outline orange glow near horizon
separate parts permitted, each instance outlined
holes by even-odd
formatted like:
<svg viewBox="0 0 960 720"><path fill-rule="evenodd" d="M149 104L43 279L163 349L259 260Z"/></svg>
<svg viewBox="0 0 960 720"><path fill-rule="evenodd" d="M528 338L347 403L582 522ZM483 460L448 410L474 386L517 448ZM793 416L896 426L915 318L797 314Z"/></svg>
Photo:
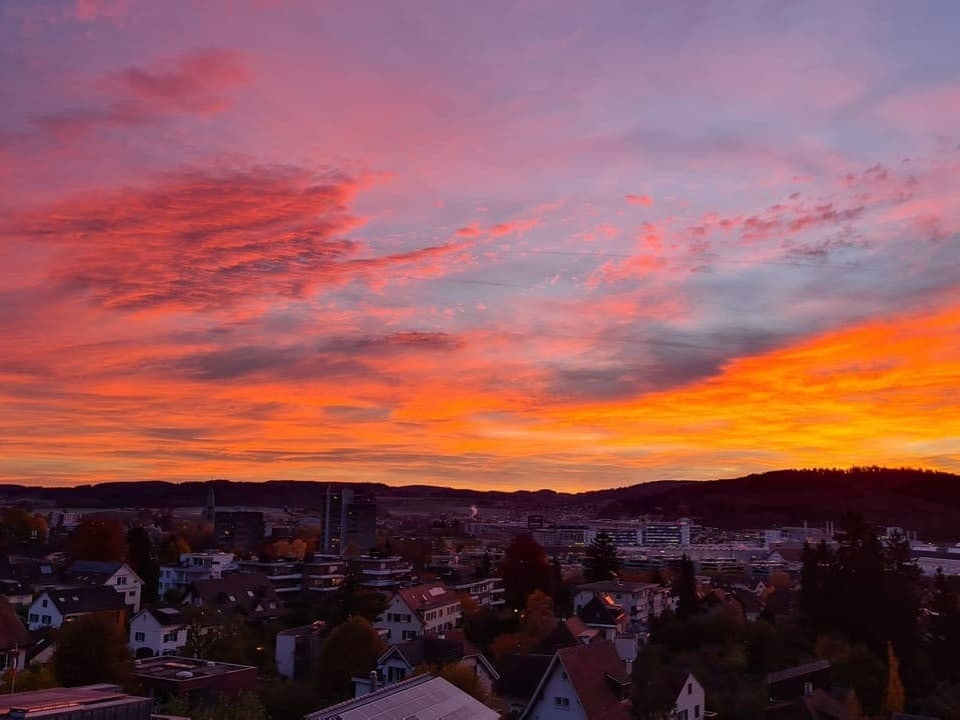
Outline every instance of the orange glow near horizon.
<svg viewBox="0 0 960 720"><path fill-rule="evenodd" d="M154 2L85 0L81 3L0 4L0 95L17 99L0 109L0 483L67 485L125 480L282 479L438 484L468 488L585 490L665 479L704 480L788 467L898 465L960 472L960 93L958 56L950 52L960 6L927 13L888 6L783 7L771 15L734 7L663 4L635 14L615 5L430 5L207 3L158 8Z"/></svg>

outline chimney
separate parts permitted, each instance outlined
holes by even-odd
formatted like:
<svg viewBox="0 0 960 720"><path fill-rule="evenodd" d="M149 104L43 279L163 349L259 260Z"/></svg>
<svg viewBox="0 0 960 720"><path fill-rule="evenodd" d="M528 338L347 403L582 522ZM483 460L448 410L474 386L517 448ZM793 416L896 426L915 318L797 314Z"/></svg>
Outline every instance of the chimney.
<svg viewBox="0 0 960 720"><path fill-rule="evenodd" d="M374 692L378 690L378 685L379 679L378 674L376 670L371 670L369 674L369 682L370 688L369 692Z"/></svg>

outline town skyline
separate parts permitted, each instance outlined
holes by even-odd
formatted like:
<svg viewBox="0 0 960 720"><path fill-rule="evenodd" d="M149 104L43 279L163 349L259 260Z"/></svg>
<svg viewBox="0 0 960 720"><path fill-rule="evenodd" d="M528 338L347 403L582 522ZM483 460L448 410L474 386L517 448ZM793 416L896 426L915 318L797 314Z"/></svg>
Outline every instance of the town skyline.
<svg viewBox="0 0 960 720"><path fill-rule="evenodd" d="M919 9L880 2L814 6L699 4L389 4L149 3L82 0L0 6L0 89L9 99L0 114L0 483L59 486L130 480L327 480L577 492L661 480L706 480L795 467L903 466L960 472L960 206L960 57L951 49L960 6L930 3Z"/></svg>

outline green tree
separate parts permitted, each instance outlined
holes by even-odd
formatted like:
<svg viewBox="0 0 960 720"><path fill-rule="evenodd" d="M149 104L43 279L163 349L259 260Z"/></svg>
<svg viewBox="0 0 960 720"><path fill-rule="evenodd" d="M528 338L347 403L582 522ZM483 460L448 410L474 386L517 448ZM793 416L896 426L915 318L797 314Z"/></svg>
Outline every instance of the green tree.
<svg viewBox="0 0 960 720"><path fill-rule="evenodd" d="M583 564L587 582L594 582L616 578L621 568L621 560L617 553L617 547L609 534L601 531L596 536L592 543L588 546Z"/></svg>
<svg viewBox="0 0 960 720"><path fill-rule="evenodd" d="M368 620L360 616L352 616L331 631L322 646L318 663L318 687L324 700L329 703L337 702L353 696L352 677L363 676L375 668L377 660L385 649L385 645Z"/></svg>
<svg viewBox="0 0 960 720"><path fill-rule="evenodd" d="M500 573L504 583L504 596L507 603L515 609L523 609L527 598L537 589L549 593L551 582L550 563L544 550L533 538L530 534L521 534L513 539L505 552L504 559L500 567Z"/></svg>
<svg viewBox="0 0 960 720"><path fill-rule="evenodd" d="M181 554L191 552L191 546L184 536L175 532L171 532L160 541L158 549L158 562L162 565L179 564Z"/></svg>
<svg viewBox="0 0 960 720"><path fill-rule="evenodd" d="M638 654L634 662L632 671L631 704L633 717L637 720L662 720L670 715L674 707L676 698L671 691L671 684L667 682L664 675L665 659L662 649L654 645L647 645Z"/></svg>
<svg viewBox="0 0 960 720"><path fill-rule="evenodd" d="M526 607L521 616L520 629L522 633L538 641L545 639L556 626L558 622L553 610L553 602L550 596L540 590L536 590L527 597Z"/></svg>
<svg viewBox="0 0 960 720"><path fill-rule="evenodd" d="M52 664L33 665L15 673L12 669L5 670L0 681L0 693L21 692L44 689L58 686L58 682Z"/></svg>
<svg viewBox="0 0 960 720"><path fill-rule="evenodd" d="M269 720L264 706L257 694L253 692L246 692L234 697L224 694L220 695L214 703L191 703L187 698L176 697L167 702L163 709L164 714L175 716L188 717L192 720Z"/></svg>
<svg viewBox="0 0 960 720"><path fill-rule="evenodd" d="M53 640L56 646L53 663L54 673L59 683L65 686L72 686L96 683L112 683L125 686L130 684L133 671L133 664L127 645L127 638L123 630L108 613L93 613L81 616L54 631Z"/></svg>
<svg viewBox="0 0 960 720"><path fill-rule="evenodd" d="M84 518L76 527L68 543L68 552L73 559L95 561L125 561L127 556L127 546L125 528L120 522L111 518Z"/></svg>
<svg viewBox="0 0 960 720"><path fill-rule="evenodd" d="M137 526L130 529L127 534L128 555L130 567L144 582L142 590L142 601L148 604L155 603L158 597L160 572L159 565L153 551L153 546L148 532L141 526Z"/></svg>

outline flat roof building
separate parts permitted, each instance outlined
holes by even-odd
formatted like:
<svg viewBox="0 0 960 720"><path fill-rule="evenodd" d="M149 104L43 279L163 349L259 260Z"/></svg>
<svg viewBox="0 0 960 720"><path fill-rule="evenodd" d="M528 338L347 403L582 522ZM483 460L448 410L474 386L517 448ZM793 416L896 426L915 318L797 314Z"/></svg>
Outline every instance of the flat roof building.
<svg viewBox="0 0 960 720"><path fill-rule="evenodd" d="M46 720L150 720L154 702L149 698L126 695L116 685L104 684L67 688L58 687L40 690L0 695L0 720L32 720L42 718Z"/></svg>

